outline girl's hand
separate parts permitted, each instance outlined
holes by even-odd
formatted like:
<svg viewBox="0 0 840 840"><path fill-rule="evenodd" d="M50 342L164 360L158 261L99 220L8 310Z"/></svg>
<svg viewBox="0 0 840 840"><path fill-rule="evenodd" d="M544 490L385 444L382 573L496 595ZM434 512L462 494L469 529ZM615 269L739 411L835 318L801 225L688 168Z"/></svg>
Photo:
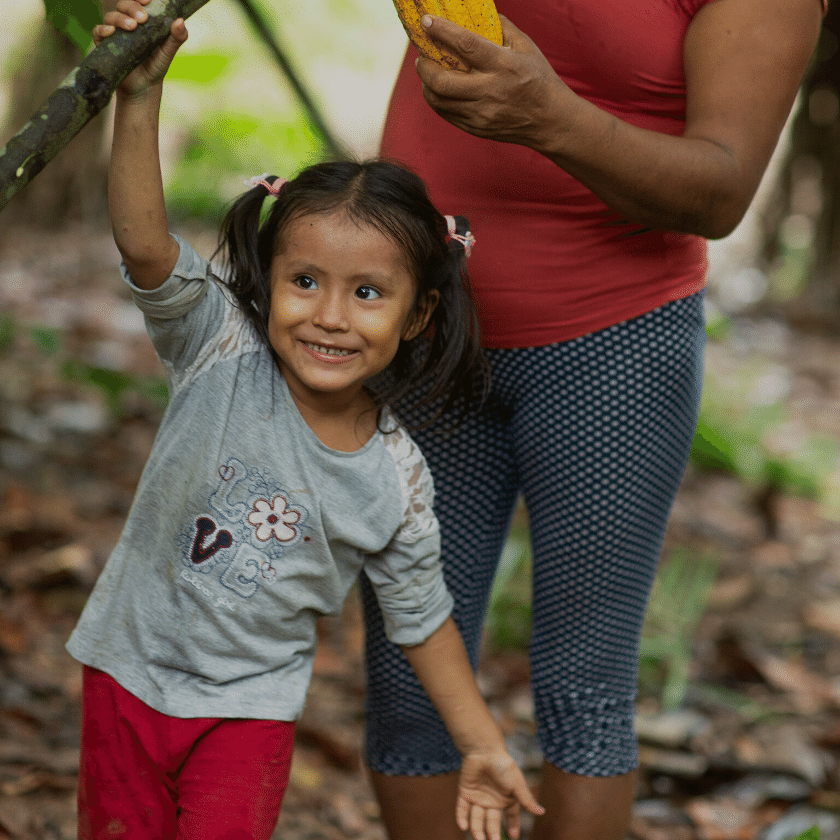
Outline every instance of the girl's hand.
<svg viewBox="0 0 840 840"><path fill-rule="evenodd" d="M462 130L479 137L523 145L540 150L548 139L571 127L580 100L562 81L533 41L506 18L500 15L505 45L501 47L443 18L426 16L422 19L430 24L425 30L429 36L457 54L470 68L469 72L448 70L428 59L418 59L417 68L426 101L441 117Z"/></svg>
<svg viewBox="0 0 840 840"><path fill-rule="evenodd" d="M521 806L537 816L545 812L531 793L523 775L511 756L503 748L497 751L484 753L468 753L464 756L460 774L456 818L459 828L464 831L470 830L475 840L500 840L503 812L505 816L505 827L508 837L514 840L520 835L519 812Z"/></svg>
<svg viewBox="0 0 840 840"><path fill-rule="evenodd" d="M180 18L172 23L170 35L167 39L148 59L133 70L117 88L120 93L131 97L142 96L151 88L161 84L173 58L180 47L189 37L184 20ZM96 45L119 29L131 31L148 20L148 14L144 7L152 0L119 0L116 10L107 12L104 17L103 23L93 28L93 40Z"/></svg>

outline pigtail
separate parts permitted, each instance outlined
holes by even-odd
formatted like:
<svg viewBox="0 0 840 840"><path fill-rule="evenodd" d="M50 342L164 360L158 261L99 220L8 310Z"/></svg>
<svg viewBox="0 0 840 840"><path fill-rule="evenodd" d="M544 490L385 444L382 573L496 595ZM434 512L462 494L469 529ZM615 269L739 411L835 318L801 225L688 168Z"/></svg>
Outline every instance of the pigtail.
<svg viewBox="0 0 840 840"><path fill-rule="evenodd" d="M246 316L252 321L260 337L267 347L271 348L267 328L270 305L270 270L273 247L272 236L261 223L265 198L272 192L271 186L279 180L274 176L265 175L253 181L253 187L234 201L221 223L217 250L213 257L218 257L222 266L224 279Z"/></svg>
<svg viewBox="0 0 840 840"><path fill-rule="evenodd" d="M473 304L466 257L475 241L470 231L468 221L464 216L446 217L440 235L446 241L441 258L434 267L430 285L440 296L425 334L408 344L415 345L404 355L398 354L395 371L399 393L390 395L390 399L401 402L405 409L407 396L420 395L409 407L413 411L424 406L432 407L431 416L411 429L426 428L446 417L452 418L444 429L451 431L463 421L468 410L475 404L483 403L489 391L489 369L480 341L479 323Z"/></svg>

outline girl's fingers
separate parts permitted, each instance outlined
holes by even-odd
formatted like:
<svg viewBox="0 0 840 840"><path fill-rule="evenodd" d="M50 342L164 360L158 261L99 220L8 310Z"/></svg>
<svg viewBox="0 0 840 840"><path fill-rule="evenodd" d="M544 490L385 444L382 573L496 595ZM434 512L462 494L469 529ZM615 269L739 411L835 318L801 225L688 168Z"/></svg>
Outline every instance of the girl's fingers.
<svg viewBox="0 0 840 840"><path fill-rule="evenodd" d="M470 830L475 840L485 840L485 808L473 804L470 816Z"/></svg>
<svg viewBox="0 0 840 840"><path fill-rule="evenodd" d="M501 834L502 812L498 809L488 809L486 815L486 833L489 840L501 840Z"/></svg>
<svg viewBox="0 0 840 840"><path fill-rule="evenodd" d="M97 44L114 33L115 27L111 25L100 24L95 26L92 32L93 40Z"/></svg>
<svg viewBox="0 0 840 840"><path fill-rule="evenodd" d="M181 45L188 39L188 33L184 19L180 18L174 21L171 28L171 34Z"/></svg>
<svg viewBox="0 0 840 840"><path fill-rule="evenodd" d="M119 0L116 7L117 11L140 22L144 22L148 18L148 14L139 0Z"/></svg>
<svg viewBox="0 0 840 840"><path fill-rule="evenodd" d="M512 805L506 811L506 829L508 837L512 840L518 840L520 833L519 805Z"/></svg>
<svg viewBox="0 0 840 840"><path fill-rule="evenodd" d="M469 801L459 795L456 807L456 822L461 831L467 831L469 828L469 821L470 805Z"/></svg>
<svg viewBox="0 0 840 840"><path fill-rule="evenodd" d="M520 804L533 814L539 816L543 814L545 810L536 800L530 790L523 776L519 773L519 778L515 780L512 789L513 795Z"/></svg>
<svg viewBox="0 0 840 840"><path fill-rule="evenodd" d="M135 18L128 16L116 11L112 11L105 14L104 19L104 25L129 31L137 28L138 22Z"/></svg>

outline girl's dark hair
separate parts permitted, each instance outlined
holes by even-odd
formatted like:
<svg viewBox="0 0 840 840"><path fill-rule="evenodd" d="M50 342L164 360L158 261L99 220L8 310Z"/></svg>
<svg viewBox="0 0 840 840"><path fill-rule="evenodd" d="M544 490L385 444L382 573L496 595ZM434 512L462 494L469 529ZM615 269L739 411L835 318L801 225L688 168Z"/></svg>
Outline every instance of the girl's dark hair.
<svg viewBox="0 0 840 840"><path fill-rule="evenodd" d="M399 403L411 398L410 407L432 406L436 409L424 427L459 407L453 426L461 421L472 399L486 395L488 377L485 358L480 346L478 324L471 299L463 244L449 237L446 220L430 201L423 180L402 165L382 160L362 162L341 161L315 164L282 186L268 213L262 211L268 192L263 185L256 186L235 200L222 222L216 255L221 258L225 281L269 350L270 273L273 256L282 251L284 233L291 222L306 215L330 213L339 210L356 222L373 226L397 244L416 283L415 312L439 294L427 328L419 339L400 342L398 352L385 374L377 378L371 390L378 405ZM456 216L456 233L467 234L467 220ZM273 184L276 179L268 175L264 180Z"/></svg>

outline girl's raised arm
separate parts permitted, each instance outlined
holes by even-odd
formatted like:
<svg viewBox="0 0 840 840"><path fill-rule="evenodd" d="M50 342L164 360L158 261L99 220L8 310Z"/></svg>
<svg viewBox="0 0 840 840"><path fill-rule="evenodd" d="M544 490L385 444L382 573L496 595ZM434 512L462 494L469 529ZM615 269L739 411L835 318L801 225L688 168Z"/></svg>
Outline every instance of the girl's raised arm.
<svg viewBox="0 0 840 840"><path fill-rule="evenodd" d="M463 758L459 782L456 819L461 830L469 830L477 840L500 840L503 814L507 835L513 840L519 836L519 813L520 805L537 816L544 811L531 794L523 775L504 745L503 737L480 694L460 635L451 616L423 643L402 648L423 687L433 701Z"/></svg>
<svg viewBox="0 0 840 840"><path fill-rule="evenodd" d="M178 258L179 247L169 234L160 165L158 134L162 83L172 59L189 34L182 18L173 22L169 38L142 64L126 77L117 90L112 149L109 176L109 207L114 237L132 280L141 289L155 289L167 279ZM120 0L115 11L106 13L103 25L96 26L93 33L96 44L112 34L116 28L131 30L149 19L144 7L151 0Z"/></svg>

